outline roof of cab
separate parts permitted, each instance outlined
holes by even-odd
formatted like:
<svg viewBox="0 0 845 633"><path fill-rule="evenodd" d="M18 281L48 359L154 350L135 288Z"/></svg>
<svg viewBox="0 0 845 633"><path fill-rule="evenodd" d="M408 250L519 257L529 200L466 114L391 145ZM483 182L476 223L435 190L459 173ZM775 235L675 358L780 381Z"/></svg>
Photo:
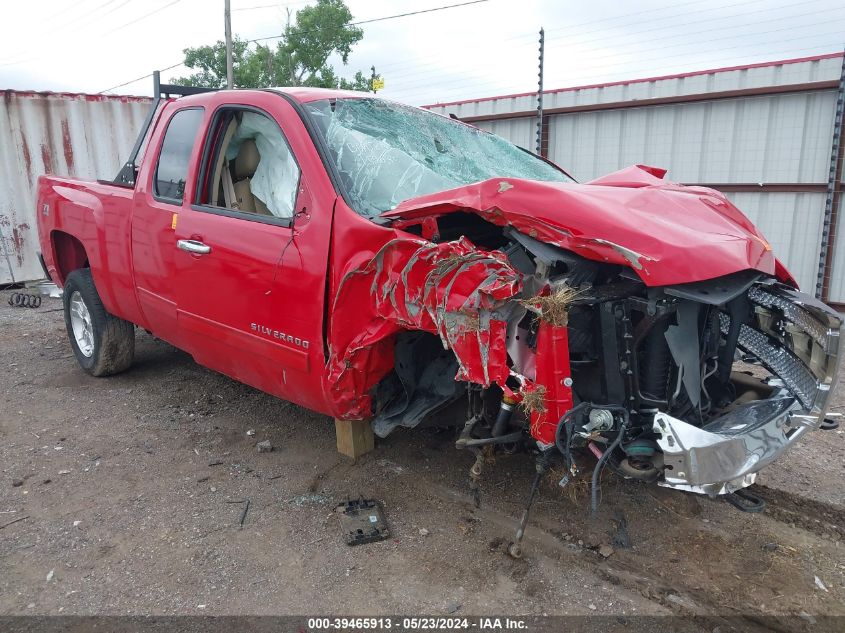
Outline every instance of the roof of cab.
<svg viewBox="0 0 845 633"><path fill-rule="evenodd" d="M305 103L319 100L345 98L353 98L374 97L372 93L336 89L332 89L312 87L274 87L269 90L286 94L292 97L300 103Z"/></svg>
<svg viewBox="0 0 845 633"><path fill-rule="evenodd" d="M306 103L326 99L355 98L361 98L374 97L372 93L309 87L274 87L265 89L253 88L230 90L223 89L183 96L176 99L181 103L202 103L211 95L217 95L235 92L242 94L252 92L273 92L286 95L300 103Z"/></svg>

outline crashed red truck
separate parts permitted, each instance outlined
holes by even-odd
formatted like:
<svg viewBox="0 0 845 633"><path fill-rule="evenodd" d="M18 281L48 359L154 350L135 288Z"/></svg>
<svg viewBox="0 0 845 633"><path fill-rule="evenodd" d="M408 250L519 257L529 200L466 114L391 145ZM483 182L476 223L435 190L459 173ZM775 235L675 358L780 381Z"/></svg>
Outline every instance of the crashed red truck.
<svg viewBox="0 0 845 633"><path fill-rule="evenodd" d="M661 169L637 165L581 185L553 164L481 130L439 115L358 93L312 89L214 91L157 101L128 163L113 183L46 177L39 179L38 213L43 259L51 279L63 287L68 334L79 364L97 376L127 369L134 350L134 324L190 353L197 362L257 388L342 420L369 419L377 436L423 424L459 428L456 446L478 454L474 474L494 452L530 447L543 469L556 458L573 474L592 452L594 479L605 465L623 476L708 495L731 494L751 484L758 473L810 429L823 428L839 357L839 314L800 291L759 230L719 191L667 182Z"/></svg>

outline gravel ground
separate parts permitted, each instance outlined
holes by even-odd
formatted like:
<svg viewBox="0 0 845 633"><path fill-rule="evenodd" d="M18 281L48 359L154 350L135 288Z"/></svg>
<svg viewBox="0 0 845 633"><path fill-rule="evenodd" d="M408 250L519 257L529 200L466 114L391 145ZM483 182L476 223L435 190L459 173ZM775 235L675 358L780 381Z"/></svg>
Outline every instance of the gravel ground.
<svg viewBox="0 0 845 633"><path fill-rule="evenodd" d="M12 309L0 292L0 615L37 614L522 614L681 614L734 616L799 615L808 623L817 615L845 615L845 488L841 484L845 459L842 431L815 433L762 476L757 491L769 501L765 514L742 514L725 503L605 476L599 517L590 518L587 488L573 484L564 495L552 482L542 489L526 535L524 559L514 561L505 554L528 490L534 463L524 455L498 459L481 480L481 508L475 508L466 482L472 456L454 449L452 433L437 430L397 431L354 465L336 453L332 420L261 393L196 365L189 356L138 331L136 362L128 372L108 379L91 378L78 367L67 343L59 300L46 300L38 310ZM335 504L360 495L381 499L393 535L388 541L351 548L342 542ZM632 547L620 547L620 525L625 523ZM274 451L259 453L256 443L269 439ZM242 526L238 525L247 499L250 505Z"/></svg>

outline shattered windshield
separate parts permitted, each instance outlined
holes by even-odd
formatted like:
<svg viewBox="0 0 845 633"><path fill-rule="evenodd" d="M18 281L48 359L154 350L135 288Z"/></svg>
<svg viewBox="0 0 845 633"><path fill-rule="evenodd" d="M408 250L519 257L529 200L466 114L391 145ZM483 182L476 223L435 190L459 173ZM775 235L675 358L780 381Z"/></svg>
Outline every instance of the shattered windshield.
<svg viewBox="0 0 845 633"><path fill-rule="evenodd" d="M490 133L421 109L373 98L317 100L305 105L329 151L330 159L336 166L349 202L360 215L373 217L392 209L404 200L496 177L511 177L545 181L572 182L566 174L533 155Z"/></svg>

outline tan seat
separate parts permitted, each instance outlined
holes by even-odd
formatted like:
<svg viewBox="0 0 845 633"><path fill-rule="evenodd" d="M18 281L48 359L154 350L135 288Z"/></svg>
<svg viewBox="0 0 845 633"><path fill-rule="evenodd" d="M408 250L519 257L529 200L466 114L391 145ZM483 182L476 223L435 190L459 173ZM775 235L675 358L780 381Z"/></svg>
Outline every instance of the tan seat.
<svg viewBox="0 0 845 633"><path fill-rule="evenodd" d="M257 169L261 158L254 139L245 139L241 144L234 162L234 189L236 201L234 206L241 211L270 215L270 211L262 201L254 195L251 189L251 180Z"/></svg>

